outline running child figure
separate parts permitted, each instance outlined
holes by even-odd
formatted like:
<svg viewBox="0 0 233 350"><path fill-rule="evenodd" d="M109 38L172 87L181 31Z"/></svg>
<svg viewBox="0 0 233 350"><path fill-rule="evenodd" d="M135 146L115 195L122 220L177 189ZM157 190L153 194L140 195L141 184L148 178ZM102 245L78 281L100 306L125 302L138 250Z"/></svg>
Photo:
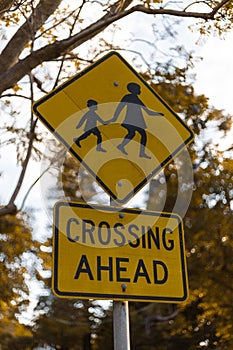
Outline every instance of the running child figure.
<svg viewBox="0 0 233 350"><path fill-rule="evenodd" d="M98 151L105 152L107 151L101 146L102 142L102 136L97 126L97 122L99 122L103 124L105 124L105 123L96 112L97 108L98 110L98 105L97 101L93 100L88 100L87 103L87 107L90 109L83 116L79 122L76 127L78 130L85 122L84 130L84 134L78 137L73 139L77 146L81 147L80 141L84 140L85 139L92 134L96 136L97 138L97 146L96 150Z"/></svg>

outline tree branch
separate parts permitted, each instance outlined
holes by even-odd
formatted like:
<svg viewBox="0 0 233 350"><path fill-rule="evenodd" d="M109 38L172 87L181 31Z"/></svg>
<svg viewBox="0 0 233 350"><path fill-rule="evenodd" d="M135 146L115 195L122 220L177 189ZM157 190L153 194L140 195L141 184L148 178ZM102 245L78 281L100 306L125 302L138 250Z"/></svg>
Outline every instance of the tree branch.
<svg viewBox="0 0 233 350"><path fill-rule="evenodd" d="M61 63L59 69L56 79L54 83L53 89L56 89L54 88L58 85L60 74L61 74L64 63L66 56L66 52L61 59ZM75 25L82 10L85 3L85 0L83 0L83 1L80 7L77 15L76 18L75 18L70 30L70 36L72 36L73 31L75 27Z"/></svg>
<svg viewBox="0 0 233 350"><path fill-rule="evenodd" d="M57 8L62 0L52 0L54 1L41 0L38 5L23 25L19 29L8 43L2 52L0 58L0 72L4 72L11 67L17 62L20 55L22 51L29 42L33 39L35 34L48 18Z"/></svg>
<svg viewBox="0 0 233 350"><path fill-rule="evenodd" d="M8 203L5 207L0 208L0 216L8 214L14 214L17 212L17 208L15 204L15 200L21 188L25 175L26 171L31 155L32 150L33 142L35 135L34 133L38 118L31 123L31 126L29 138L29 142L26 156L22 166L22 168L17 184L13 193Z"/></svg>
<svg viewBox="0 0 233 350"><path fill-rule="evenodd" d="M33 188L37 183L51 168L53 166L58 163L59 165L59 161L64 158L67 151L65 149L60 155L59 157L53 160L45 170L41 173L39 177L37 177L35 181L31 184L26 193L22 201L22 203L19 209L20 212L24 207L26 201L30 193Z"/></svg>
<svg viewBox="0 0 233 350"><path fill-rule="evenodd" d="M224 0L215 8L210 12L205 13L195 12L188 12L159 8L161 9L153 9L145 7L141 5L134 6L129 9L114 13L109 12L97 21L78 33L66 39L61 40L45 46L38 50L33 52L24 59L15 64L8 72L4 72L0 77L1 84L0 89L0 94L7 89L12 87L27 74L38 65L45 61L50 61L65 54L69 51L79 46L88 40L91 39L113 23L135 12L140 12L152 15L167 15L179 17L183 17L196 18L208 20L213 20L216 13L230 0Z"/></svg>
<svg viewBox="0 0 233 350"><path fill-rule="evenodd" d="M173 319L178 315L181 310L182 309L175 309L173 312L165 316L161 315L149 316L145 319L145 327L147 335L150 335L151 333L151 328L155 325L153 324L158 323L167 322Z"/></svg>
<svg viewBox="0 0 233 350"><path fill-rule="evenodd" d="M2 18L4 16L5 12L9 11L14 2L14 0L1 0L0 3L0 18Z"/></svg>
<svg viewBox="0 0 233 350"><path fill-rule="evenodd" d="M230 1L228 0L223 0L223 1L216 5L213 9L211 13L213 17L214 19L214 17L221 8L228 3L230 3Z"/></svg>

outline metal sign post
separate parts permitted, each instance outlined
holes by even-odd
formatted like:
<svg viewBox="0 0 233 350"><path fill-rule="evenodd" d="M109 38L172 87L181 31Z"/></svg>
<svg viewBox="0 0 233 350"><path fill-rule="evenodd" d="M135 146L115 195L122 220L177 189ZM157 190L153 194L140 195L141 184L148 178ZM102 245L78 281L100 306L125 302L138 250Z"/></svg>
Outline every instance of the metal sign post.
<svg viewBox="0 0 233 350"><path fill-rule="evenodd" d="M114 346L114 350L130 350L130 337L129 322L129 318L128 301L114 301L113 304L113 326Z"/></svg>
<svg viewBox="0 0 233 350"><path fill-rule="evenodd" d="M114 350L130 350L130 339L129 318L129 312L128 301L113 301L113 332L114 346ZM116 203L110 198L110 206L112 206L116 205Z"/></svg>

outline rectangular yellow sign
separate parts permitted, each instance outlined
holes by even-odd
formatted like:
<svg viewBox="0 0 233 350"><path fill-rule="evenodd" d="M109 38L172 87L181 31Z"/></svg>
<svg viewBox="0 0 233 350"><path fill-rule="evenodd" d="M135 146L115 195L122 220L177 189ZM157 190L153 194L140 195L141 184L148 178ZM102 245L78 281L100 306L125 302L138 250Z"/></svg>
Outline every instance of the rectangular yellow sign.
<svg viewBox="0 0 233 350"><path fill-rule="evenodd" d="M133 209L84 204L83 203L57 202L54 209L54 220L53 291L59 297L122 300L178 303L187 299L188 289L182 222L178 215L171 213L163 213Z"/></svg>

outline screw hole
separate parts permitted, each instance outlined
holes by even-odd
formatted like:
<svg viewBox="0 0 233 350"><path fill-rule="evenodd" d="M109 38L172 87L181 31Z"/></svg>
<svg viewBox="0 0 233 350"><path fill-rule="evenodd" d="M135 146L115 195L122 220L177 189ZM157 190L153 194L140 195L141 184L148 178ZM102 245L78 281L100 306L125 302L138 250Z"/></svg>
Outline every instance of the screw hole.
<svg viewBox="0 0 233 350"><path fill-rule="evenodd" d="M125 292L127 288L127 285L126 284L122 284L121 286L122 290L122 292Z"/></svg>

